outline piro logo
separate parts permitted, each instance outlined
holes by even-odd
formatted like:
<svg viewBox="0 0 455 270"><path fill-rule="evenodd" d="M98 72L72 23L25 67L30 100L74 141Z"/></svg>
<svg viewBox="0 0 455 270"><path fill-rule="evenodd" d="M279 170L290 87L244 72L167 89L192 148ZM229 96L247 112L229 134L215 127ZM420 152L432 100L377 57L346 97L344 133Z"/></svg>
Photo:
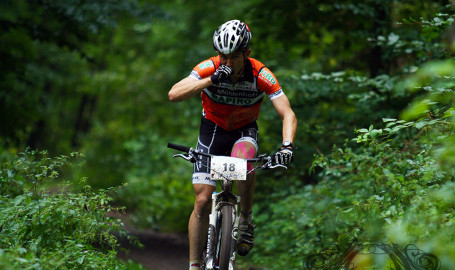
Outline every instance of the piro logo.
<svg viewBox="0 0 455 270"><path fill-rule="evenodd" d="M218 96L213 96L213 97L216 102L233 105L248 105L252 103L252 101L251 99L241 98L237 98Z"/></svg>
<svg viewBox="0 0 455 270"><path fill-rule="evenodd" d="M198 65L198 66L201 70L205 68L212 67L213 67L213 63L210 61L206 61Z"/></svg>
<svg viewBox="0 0 455 270"><path fill-rule="evenodd" d="M219 103L233 105L242 106L246 106L255 104L263 99L264 95L264 93L261 94L257 96L253 95L253 96L249 95L243 96L234 97L215 94L209 91L204 91L209 97L212 101Z"/></svg>
<svg viewBox="0 0 455 270"><path fill-rule="evenodd" d="M272 74L264 69L262 69L259 75L266 79L268 81L272 84L275 84L276 82L276 81Z"/></svg>

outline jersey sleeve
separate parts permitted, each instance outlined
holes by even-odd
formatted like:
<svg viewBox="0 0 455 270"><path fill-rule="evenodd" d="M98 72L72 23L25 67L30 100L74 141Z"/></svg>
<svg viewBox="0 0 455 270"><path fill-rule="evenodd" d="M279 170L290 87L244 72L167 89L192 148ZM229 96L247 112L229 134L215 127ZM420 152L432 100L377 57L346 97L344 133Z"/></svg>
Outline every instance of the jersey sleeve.
<svg viewBox="0 0 455 270"><path fill-rule="evenodd" d="M284 94L275 76L268 68L264 66L260 71L258 75L258 81L257 79L258 87L259 89L267 94L269 99L272 100L281 96L284 95Z"/></svg>
<svg viewBox="0 0 455 270"><path fill-rule="evenodd" d="M215 72L216 68L216 61L217 63L215 56L211 58L203 61L194 67L191 73L190 72L190 76L195 78L199 80L210 76Z"/></svg>

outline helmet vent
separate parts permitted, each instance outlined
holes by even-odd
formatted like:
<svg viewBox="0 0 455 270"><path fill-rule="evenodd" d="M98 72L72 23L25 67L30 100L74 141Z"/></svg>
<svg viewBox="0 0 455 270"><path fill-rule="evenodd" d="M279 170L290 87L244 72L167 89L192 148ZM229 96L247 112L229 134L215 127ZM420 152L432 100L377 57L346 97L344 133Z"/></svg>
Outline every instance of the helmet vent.
<svg viewBox="0 0 455 270"><path fill-rule="evenodd" d="M247 25L239 20L232 20L225 23L218 28L215 32L213 38L213 45L216 51L220 52L218 53L228 54L247 47L251 38L251 34Z"/></svg>

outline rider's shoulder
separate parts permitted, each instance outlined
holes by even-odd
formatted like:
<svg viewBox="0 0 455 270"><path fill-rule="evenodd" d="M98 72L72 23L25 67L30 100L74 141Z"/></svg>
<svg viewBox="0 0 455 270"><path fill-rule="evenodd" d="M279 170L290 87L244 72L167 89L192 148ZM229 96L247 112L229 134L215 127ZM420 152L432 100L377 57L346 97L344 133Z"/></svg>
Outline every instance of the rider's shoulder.
<svg viewBox="0 0 455 270"><path fill-rule="evenodd" d="M204 60L195 66L193 70L196 72L203 78L210 75L214 73L216 69L219 65L219 61L217 61L216 57L211 57L211 58Z"/></svg>
<svg viewBox="0 0 455 270"><path fill-rule="evenodd" d="M258 60L253 58L249 58L249 60L251 63L251 65L255 75L266 79L270 79L270 75L271 76L275 77L269 68L262 63L262 62Z"/></svg>
<svg viewBox="0 0 455 270"><path fill-rule="evenodd" d="M252 66L253 70L259 71L266 66L260 61L254 58L248 58L248 59L250 62Z"/></svg>
<svg viewBox="0 0 455 270"><path fill-rule="evenodd" d="M258 87L261 89L268 89L267 91L271 90L274 91L278 91L280 88L279 84L276 77L275 76L270 69L261 62L257 60L253 59L252 64L255 76L257 76L258 83Z"/></svg>
<svg viewBox="0 0 455 270"><path fill-rule="evenodd" d="M220 61L217 61L216 57L212 57L208 59L206 59L197 64L195 68L201 69L202 70L206 68L216 67L216 63Z"/></svg>

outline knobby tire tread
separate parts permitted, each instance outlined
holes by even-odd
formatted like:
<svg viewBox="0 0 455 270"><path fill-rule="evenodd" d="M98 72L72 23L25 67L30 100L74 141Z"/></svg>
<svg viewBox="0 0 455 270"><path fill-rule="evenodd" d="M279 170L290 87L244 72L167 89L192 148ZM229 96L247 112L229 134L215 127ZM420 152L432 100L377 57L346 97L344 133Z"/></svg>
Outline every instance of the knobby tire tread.
<svg viewBox="0 0 455 270"><path fill-rule="evenodd" d="M222 207L222 223L221 227L222 227L220 255L219 268L221 270L229 270L229 265L231 254L232 235L233 223L232 217L233 211L233 206L227 205Z"/></svg>

